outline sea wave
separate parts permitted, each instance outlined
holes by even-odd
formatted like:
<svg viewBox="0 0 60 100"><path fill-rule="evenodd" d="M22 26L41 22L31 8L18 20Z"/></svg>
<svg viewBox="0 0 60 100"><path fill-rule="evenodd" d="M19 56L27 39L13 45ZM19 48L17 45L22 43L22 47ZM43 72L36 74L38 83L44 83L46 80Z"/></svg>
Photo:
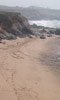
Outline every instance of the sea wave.
<svg viewBox="0 0 60 100"><path fill-rule="evenodd" d="M41 26L53 28L60 28L60 19L59 21L57 20L41 20L37 21L36 19L36 21L32 20L29 20L30 25L36 24L37 26Z"/></svg>

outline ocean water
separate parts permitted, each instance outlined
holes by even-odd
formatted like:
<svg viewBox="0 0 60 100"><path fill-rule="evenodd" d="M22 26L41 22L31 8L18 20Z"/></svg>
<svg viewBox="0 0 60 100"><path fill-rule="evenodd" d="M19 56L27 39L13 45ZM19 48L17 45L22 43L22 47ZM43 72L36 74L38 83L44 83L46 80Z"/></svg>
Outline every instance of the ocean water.
<svg viewBox="0 0 60 100"><path fill-rule="evenodd" d="M36 21L32 20L29 20L30 25L36 24L37 26L41 26L53 28L60 28L60 19L59 21L57 20L41 20L37 21L36 19Z"/></svg>

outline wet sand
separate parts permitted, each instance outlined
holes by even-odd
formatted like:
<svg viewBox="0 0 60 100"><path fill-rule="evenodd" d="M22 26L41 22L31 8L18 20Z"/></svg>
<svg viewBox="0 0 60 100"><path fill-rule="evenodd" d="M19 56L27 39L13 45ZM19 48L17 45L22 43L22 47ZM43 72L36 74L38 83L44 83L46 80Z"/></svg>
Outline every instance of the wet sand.
<svg viewBox="0 0 60 100"><path fill-rule="evenodd" d="M42 55L46 54L49 54L50 51L50 55L48 56L51 56L52 52L51 54L52 49L53 49L53 51L56 46L56 44L53 48L53 45L55 43L51 43L58 37L54 36L54 37L45 39L46 40L41 40L39 37L30 39L28 38L23 38L19 39L10 41L6 40L2 41L4 42L4 44L0 44L0 99L3 100L60 100L60 82L59 77L55 74L53 73L55 72L48 67L51 66L45 63L42 63L44 59L47 59L50 57L44 57L46 58L42 59L44 56L41 55L44 54Z"/></svg>
<svg viewBox="0 0 60 100"><path fill-rule="evenodd" d="M54 72L54 74L58 75L60 78L60 38L58 37L56 38L55 38L49 42L48 42L46 46L46 50L40 54L40 60L43 65L47 65L52 72Z"/></svg>

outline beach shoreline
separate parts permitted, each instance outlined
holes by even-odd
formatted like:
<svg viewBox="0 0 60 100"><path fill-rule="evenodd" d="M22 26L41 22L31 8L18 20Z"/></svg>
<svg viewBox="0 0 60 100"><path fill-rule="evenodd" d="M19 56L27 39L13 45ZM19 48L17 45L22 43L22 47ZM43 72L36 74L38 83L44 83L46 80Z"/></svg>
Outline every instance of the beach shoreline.
<svg viewBox="0 0 60 100"><path fill-rule="evenodd" d="M59 47L60 43L60 39L59 36L55 38L54 39L47 43L46 48L46 50L40 54L40 60L43 65L45 65L49 66L49 69L53 72L58 76L59 76L60 79L60 45Z"/></svg>
<svg viewBox="0 0 60 100"><path fill-rule="evenodd" d="M60 82L59 77L54 74L52 69L52 71L51 71L48 66L49 65L43 64L42 63L42 62L40 58L42 53L47 52L45 53L49 52L49 50L54 49L52 41L54 41L57 37L58 39L58 37L54 35L53 37L49 37L45 39L40 39L40 37L35 37L31 38L25 37L27 38L18 38L15 40L3 40L1 45L0 43L0 99L3 100L60 100ZM52 47L48 50L48 47L49 48L52 43ZM45 57L44 59L46 59Z"/></svg>

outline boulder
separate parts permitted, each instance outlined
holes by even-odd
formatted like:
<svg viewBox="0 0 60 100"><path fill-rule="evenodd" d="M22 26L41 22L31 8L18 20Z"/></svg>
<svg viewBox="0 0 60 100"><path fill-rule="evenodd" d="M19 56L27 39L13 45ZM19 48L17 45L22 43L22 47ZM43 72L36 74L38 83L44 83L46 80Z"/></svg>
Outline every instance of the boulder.
<svg viewBox="0 0 60 100"><path fill-rule="evenodd" d="M56 35L60 35L60 29L56 29L55 33Z"/></svg>

